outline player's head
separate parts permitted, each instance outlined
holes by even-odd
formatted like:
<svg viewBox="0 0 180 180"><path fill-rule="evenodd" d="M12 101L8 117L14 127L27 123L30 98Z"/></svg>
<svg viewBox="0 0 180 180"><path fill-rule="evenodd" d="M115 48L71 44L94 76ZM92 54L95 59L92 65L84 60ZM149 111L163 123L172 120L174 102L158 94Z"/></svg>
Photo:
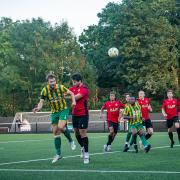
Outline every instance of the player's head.
<svg viewBox="0 0 180 180"><path fill-rule="evenodd" d="M136 101L136 98L132 96L131 98L130 96L129 103L132 105L134 105Z"/></svg>
<svg viewBox="0 0 180 180"><path fill-rule="evenodd" d="M126 92L125 97L126 102L129 102L131 96L128 92L127 94Z"/></svg>
<svg viewBox="0 0 180 180"><path fill-rule="evenodd" d="M71 78L72 80L73 85L75 86L79 86L82 82L82 76L78 73L74 74L73 74Z"/></svg>
<svg viewBox="0 0 180 180"><path fill-rule="evenodd" d="M167 93L168 100L169 99L173 98L173 90L168 90Z"/></svg>
<svg viewBox="0 0 180 180"><path fill-rule="evenodd" d="M140 90L138 94L139 98L142 99L145 97L145 92L142 90Z"/></svg>
<svg viewBox="0 0 180 180"><path fill-rule="evenodd" d="M115 101L116 99L116 93L113 91L110 92L110 98L109 96L110 100L111 101Z"/></svg>
<svg viewBox="0 0 180 180"><path fill-rule="evenodd" d="M56 85L56 76L53 74L49 74L46 76L46 80L51 89L55 89Z"/></svg>

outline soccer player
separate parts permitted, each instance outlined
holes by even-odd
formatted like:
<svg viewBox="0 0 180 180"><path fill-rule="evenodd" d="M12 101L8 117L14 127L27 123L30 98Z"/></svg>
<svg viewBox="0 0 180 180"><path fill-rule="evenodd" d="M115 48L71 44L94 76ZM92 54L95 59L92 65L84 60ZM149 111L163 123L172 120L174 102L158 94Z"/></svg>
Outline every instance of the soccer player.
<svg viewBox="0 0 180 180"><path fill-rule="evenodd" d="M128 122L128 132L126 138L126 142L125 143L123 152L127 152L129 149L129 142L130 138L131 138L130 146L134 144L134 148L136 152L137 153L138 153L137 138L137 136L134 136L134 138L132 138L131 139L132 134L130 127ZM130 105L129 104L130 97L131 97L129 93L126 93L125 95L126 101L126 105Z"/></svg>
<svg viewBox="0 0 180 180"><path fill-rule="evenodd" d="M144 133L144 129L142 123L142 117L141 108L137 102L136 101L135 97L131 97L129 101L129 104L126 105L123 113L124 117L124 119L128 119L130 128L132 132L133 138L137 136L138 134L141 139L144 146L145 153L146 152L148 152L150 150L151 146L146 139Z"/></svg>
<svg viewBox="0 0 180 180"><path fill-rule="evenodd" d="M145 137L147 138L145 139L149 139L152 136L153 132L153 126L151 120L150 121L149 111L152 112L152 107L151 107L149 98L145 97L145 92L141 90L140 90L138 94L139 95L138 102L141 107L142 116L143 118L143 125L146 131L147 132Z"/></svg>
<svg viewBox="0 0 180 180"><path fill-rule="evenodd" d="M89 158L88 147L89 142L87 134L88 123L89 119L88 105L89 91L87 87L83 84L81 75L77 73L77 74L72 75L73 88L72 86L69 90L73 92L75 96L76 104L72 110L72 122L76 138L81 147L81 157L84 158L84 164L88 164L89 162Z"/></svg>
<svg viewBox="0 0 180 180"><path fill-rule="evenodd" d="M111 151L111 145L114 140L118 130L119 124L119 120L120 108L124 108L124 104L117 100L116 97L116 93L114 92L110 92L110 100L105 103L102 107L100 113L100 119L102 116L103 110L106 109L107 109L107 120L109 132L108 140L106 144L104 146L104 151L107 152Z"/></svg>
<svg viewBox="0 0 180 180"><path fill-rule="evenodd" d="M60 134L63 133L69 141L70 143L71 148L73 151L76 147L73 140L72 139L69 131L66 127L67 122L68 118L68 110L65 99L64 98L64 93L66 93L70 95L72 100L72 106L76 105L74 94L63 85L56 82L56 76L53 74L48 74L46 78L47 82L47 85L42 89L41 94L40 100L37 106L33 110L34 113L40 111L42 108L45 100L47 100L49 103L51 107L51 112L50 118L52 125L53 129L54 141L56 152L56 154L52 161L53 164L62 158L61 153L61 139Z"/></svg>
<svg viewBox="0 0 180 180"><path fill-rule="evenodd" d="M166 123L167 123L168 133L169 137L171 141L171 143L170 147L173 148L174 143L175 143L173 139L173 124L174 124L178 135L179 143L180 141L180 126L178 116L178 107L180 106L180 102L175 98L173 98L173 91L168 89L167 94L168 99L165 99L163 102L162 109L162 113L167 120Z"/></svg>

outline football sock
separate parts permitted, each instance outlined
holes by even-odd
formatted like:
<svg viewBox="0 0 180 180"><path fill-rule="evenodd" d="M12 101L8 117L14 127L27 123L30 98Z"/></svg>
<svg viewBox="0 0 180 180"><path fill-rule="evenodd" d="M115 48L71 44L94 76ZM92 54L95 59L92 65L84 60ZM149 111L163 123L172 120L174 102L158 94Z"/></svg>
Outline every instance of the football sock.
<svg viewBox="0 0 180 180"><path fill-rule="evenodd" d="M126 138L126 142L129 142L130 138L131 138L132 132L128 132Z"/></svg>
<svg viewBox="0 0 180 180"><path fill-rule="evenodd" d="M145 135L140 135L140 140L141 138L142 143L144 146L145 148L148 144L148 143L145 137Z"/></svg>
<svg viewBox="0 0 180 180"><path fill-rule="evenodd" d="M54 138L54 142L57 155L61 155L61 137L59 136L55 136Z"/></svg>
<svg viewBox="0 0 180 180"><path fill-rule="evenodd" d="M175 129L177 130L178 138L179 142L180 140L180 128Z"/></svg>
<svg viewBox="0 0 180 180"><path fill-rule="evenodd" d="M110 145L111 145L111 144L113 140L113 139L112 135L109 135L108 138L107 146Z"/></svg>
<svg viewBox="0 0 180 180"><path fill-rule="evenodd" d="M168 134L171 141L172 143L173 141L173 134L174 133L170 132Z"/></svg>
<svg viewBox="0 0 180 180"><path fill-rule="evenodd" d="M70 142L72 142L73 141L69 130L67 127L64 132L63 132L65 136L68 140Z"/></svg>
<svg viewBox="0 0 180 180"><path fill-rule="evenodd" d="M83 147L83 144L82 139L80 134L76 135L76 138L81 147Z"/></svg>
<svg viewBox="0 0 180 180"><path fill-rule="evenodd" d="M137 142L137 135L133 135L130 142L130 145L136 144Z"/></svg>
<svg viewBox="0 0 180 180"><path fill-rule="evenodd" d="M83 137L85 138L82 138L83 145L84 147L84 151L87 152L88 152L88 146L89 142L88 137Z"/></svg>
<svg viewBox="0 0 180 180"><path fill-rule="evenodd" d="M152 135L148 133L145 135L146 140L148 140Z"/></svg>

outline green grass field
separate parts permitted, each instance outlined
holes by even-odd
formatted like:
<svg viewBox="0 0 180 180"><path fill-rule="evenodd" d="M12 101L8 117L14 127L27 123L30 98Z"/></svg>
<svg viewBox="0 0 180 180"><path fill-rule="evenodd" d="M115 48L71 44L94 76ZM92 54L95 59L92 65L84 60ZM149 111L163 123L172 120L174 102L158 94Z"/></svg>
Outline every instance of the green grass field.
<svg viewBox="0 0 180 180"><path fill-rule="evenodd" d="M64 158L56 164L51 164L51 160L55 153L54 148L53 139L51 134L20 134L0 135L0 180L13 179L21 180L34 179L52 180L59 179L67 180L80 179L85 180L93 179L98 180L121 179L144 179L157 179L171 179L171 180L180 178L180 146L177 139L177 136L174 132L174 137L177 145L172 149L169 146L169 141L167 133L155 133L151 140L150 140L152 147L151 151L147 154L142 150L137 154L132 151L126 153L122 152L126 133L119 133L112 145L112 153L104 153L102 148L106 141L107 137L107 133L91 133L89 136L89 144L91 156L90 157L90 164L86 165L83 164L83 160L79 156L80 152L79 145L75 151L72 151L64 136L62 139L62 153Z"/></svg>

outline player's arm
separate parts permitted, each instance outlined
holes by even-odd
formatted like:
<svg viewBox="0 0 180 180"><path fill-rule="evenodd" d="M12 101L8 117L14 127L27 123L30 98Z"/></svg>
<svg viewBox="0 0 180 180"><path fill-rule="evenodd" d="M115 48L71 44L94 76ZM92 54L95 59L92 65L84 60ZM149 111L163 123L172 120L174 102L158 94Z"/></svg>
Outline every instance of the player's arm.
<svg viewBox="0 0 180 180"><path fill-rule="evenodd" d="M168 117L167 116L165 109L165 102L163 102L162 109L162 113L164 117Z"/></svg>
<svg viewBox="0 0 180 180"><path fill-rule="evenodd" d="M167 117L167 115L164 108L162 108L162 113L164 117Z"/></svg>
<svg viewBox="0 0 180 180"><path fill-rule="evenodd" d="M102 118L103 110L106 109L106 102L102 107L100 111L99 117Z"/></svg>
<svg viewBox="0 0 180 180"><path fill-rule="evenodd" d="M148 109L151 113L152 112L152 108L150 104L149 103Z"/></svg>
<svg viewBox="0 0 180 180"><path fill-rule="evenodd" d="M76 105L76 103L75 96L73 92L67 89L66 92L66 94L71 96L72 103L72 107Z"/></svg>
<svg viewBox="0 0 180 180"><path fill-rule="evenodd" d="M35 113L41 110L43 106L44 102L44 99L40 99L39 103L38 104L33 110L34 114Z"/></svg>
<svg viewBox="0 0 180 180"><path fill-rule="evenodd" d="M37 106L33 109L34 114L35 113L41 110L44 104L44 102L47 96L47 91L45 87L44 87L41 92L40 95L40 100L38 104L39 105L35 105Z"/></svg>

